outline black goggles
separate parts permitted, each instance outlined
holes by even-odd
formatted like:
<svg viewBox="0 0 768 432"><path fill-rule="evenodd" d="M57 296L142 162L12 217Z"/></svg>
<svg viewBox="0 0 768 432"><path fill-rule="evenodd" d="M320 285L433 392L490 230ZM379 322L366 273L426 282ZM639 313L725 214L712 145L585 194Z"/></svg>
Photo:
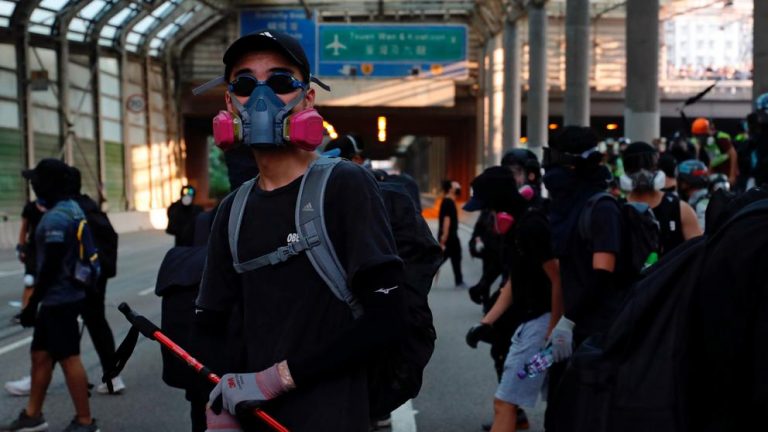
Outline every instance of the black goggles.
<svg viewBox="0 0 768 432"><path fill-rule="evenodd" d="M297 79L292 74L281 72L276 72L263 81L258 80L254 76L246 74L238 75L233 81L228 84L228 89L237 96L244 97L250 96L255 89L259 86L265 85L271 88L275 93L280 95L291 93L298 89L306 89L309 85Z"/></svg>

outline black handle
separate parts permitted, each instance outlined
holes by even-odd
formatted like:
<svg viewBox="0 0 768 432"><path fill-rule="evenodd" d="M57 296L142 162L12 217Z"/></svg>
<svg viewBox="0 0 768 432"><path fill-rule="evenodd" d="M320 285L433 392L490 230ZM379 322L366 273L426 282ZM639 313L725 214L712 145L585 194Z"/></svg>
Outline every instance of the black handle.
<svg viewBox="0 0 768 432"><path fill-rule="evenodd" d="M123 302L118 306L118 310L124 314L126 318L141 334L150 339L155 340L154 334L160 330L156 325L144 317L135 313L127 303Z"/></svg>
<svg viewBox="0 0 768 432"><path fill-rule="evenodd" d="M133 324L137 316L136 314L130 307L126 302L123 302L118 305L118 310L125 315L126 319L132 324Z"/></svg>

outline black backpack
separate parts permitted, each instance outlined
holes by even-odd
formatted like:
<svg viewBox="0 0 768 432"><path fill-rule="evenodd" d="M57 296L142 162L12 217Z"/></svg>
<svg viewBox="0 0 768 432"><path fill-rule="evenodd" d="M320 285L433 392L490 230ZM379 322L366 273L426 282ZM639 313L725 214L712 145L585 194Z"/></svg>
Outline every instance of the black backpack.
<svg viewBox="0 0 768 432"><path fill-rule="evenodd" d="M716 233L690 240L674 249L644 275L642 279L631 287L625 302L611 325L604 334L590 336L575 351L557 388L549 403L553 411L554 429L560 432L591 432L634 431L678 432L687 430L686 391L687 338L690 306L699 284L703 264L708 255L715 252L728 227L749 216L768 214L768 199L762 199L746 206L730 217ZM702 406L703 410L713 408Z"/></svg>
<svg viewBox="0 0 768 432"><path fill-rule="evenodd" d="M643 270L655 263L658 258L660 249L660 225L651 208L647 204L631 202L618 202L610 193L602 192L594 195L587 201L578 221L578 227L581 237L586 240L591 240L591 230L592 212L597 203L603 200L613 200L620 206L622 217L622 250L620 254L617 267L622 281L634 281Z"/></svg>
<svg viewBox="0 0 768 432"><path fill-rule="evenodd" d="M118 235L111 224L107 216L89 196L85 195L81 195L75 199L86 216L89 228L98 249L99 258L101 269L101 276L107 278L115 277L117 269Z"/></svg>
<svg viewBox="0 0 768 432"><path fill-rule="evenodd" d="M384 200L391 214L390 221L399 253L405 262L405 299L408 312L406 335L397 348L379 356L369 367L369 409L372 418L385 415L417 395L421 387L423 371L433 352L436 335L427 298L434 275L441 262L441 251L426 223L416 211L409 197L387 186L382 188ZM306 253L312 265L336 297L348 304L355 318L361 317L364 311L348 287L346 274L336 255L325 228L324 211L324 190L332 171L342 159L322 157L312 163L303 177L297 200L295 214L300 241L279 247L277 251L240 263L237 250L239 233L247 198L257 179L243 183L234 196L228 224L229 243L235 270L241 273L282 262L300 253Z"/></svg>

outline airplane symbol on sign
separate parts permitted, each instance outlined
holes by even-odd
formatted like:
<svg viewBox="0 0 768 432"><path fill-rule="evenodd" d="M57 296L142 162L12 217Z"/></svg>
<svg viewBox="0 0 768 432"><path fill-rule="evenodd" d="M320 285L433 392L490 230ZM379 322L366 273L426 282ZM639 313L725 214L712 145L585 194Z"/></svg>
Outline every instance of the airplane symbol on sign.
<svg viewBox="0 0 768 432"><path fill-rule="evenodd" d="M339 38L338 34L336 34L332 43L328 44L325 49L332 49L334 50L333 55L338 57L339 53L339 49L347 49L347 47L339 42Z"/></svg>

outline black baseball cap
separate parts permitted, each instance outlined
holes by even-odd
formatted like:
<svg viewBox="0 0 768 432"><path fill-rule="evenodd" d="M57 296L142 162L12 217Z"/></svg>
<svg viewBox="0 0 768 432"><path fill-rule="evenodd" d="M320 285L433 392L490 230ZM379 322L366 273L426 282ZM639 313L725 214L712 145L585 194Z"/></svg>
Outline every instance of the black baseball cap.
<svg viewBox="0 0 768 432"><path fill-rule="evenodd" d="M519 194L514 176L508 168L499 166L493 166L485 170L471 182L472 196L462 208L467 211L474 211L486 209L501 210L506 210L513 207L516 207L523 202L523 198Z"/></svg>
<svg viewBox="0 0 768 432"><path fill-rule="evenodd" d="M277 31L266 29L242 36L229 46L224 54L223 61L225 65L225 80L229 80L229 76L234 63L247 53L252 52L268 50L273 50L282 53L286 58L297 66L302 74L305 83L313 82L330 92L330 88L319 80L311 75L310 70L310 64L305 52L298 40L288 34Z"/></svg>
<svg viewBox="0 0 768 432"><path fill-rule="evenodd" d="M324 148L324 153L335 149L339 149L339 156L343 158L351 160L356 155L360 155L363 150L362 140L350 134L331 140Z"/></svg>

